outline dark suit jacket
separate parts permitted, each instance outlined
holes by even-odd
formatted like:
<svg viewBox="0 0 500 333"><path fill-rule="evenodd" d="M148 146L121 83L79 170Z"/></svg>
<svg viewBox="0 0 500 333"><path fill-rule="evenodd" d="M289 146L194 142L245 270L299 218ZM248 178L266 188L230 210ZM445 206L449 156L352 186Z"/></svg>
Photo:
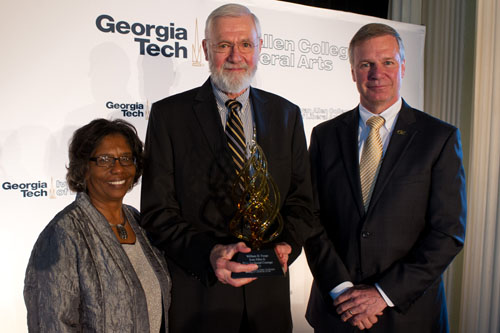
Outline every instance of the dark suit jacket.
<svg viewBox="0 0 500 333"><path fill-rule="evenodd" d="M208 79L203 86L165 99L153 104L146 137L146 156L141 198L142 224L152 235L157 246L165 250L173 282L172 301L169 320L171 332L238 332L244 311L248 314L249 321L246 325L253 332L291 332L291 321L288 277L261 278L239 289L217 282L209 261L209 254L215 243L228 244L238 241L228 233L228 223L236 209L229 195L235 174L210 81ZM312 218L312 197L309 173L309 164L300 108L280 97L251 87L250 96L254 114L258 142L267 157L269 171L281 192L281 211L285 224L284 231L276 242L286 241L293 249L289 263L298 256Z"/></svg>
<svg viewBox="0 0 500 333"><path fill-rule="evenodd" d="M359 176L358 137L359 112L357 108L315 127L311 137L310 152L315 213L322 226L306 243L305 250L314 279L306 317L315 328L338 332L349 332L353 329L336 315L328 292L343 281L351 281L355 284L378 284L396 306L384 310L384 314L370 331L377 332L439 332L447 329L446 307L441 274L463 246L465 234L466 202L465 181L459 132L456 128L408 106L404 101L381 166L368 211L364 212Z"/></svg>

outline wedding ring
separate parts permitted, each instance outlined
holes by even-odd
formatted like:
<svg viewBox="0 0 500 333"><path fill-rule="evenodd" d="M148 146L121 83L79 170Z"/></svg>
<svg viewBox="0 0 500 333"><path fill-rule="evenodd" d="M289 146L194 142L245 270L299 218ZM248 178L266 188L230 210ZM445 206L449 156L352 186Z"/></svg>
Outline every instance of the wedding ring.
<svg viewBox="0 0 500 333"><path fill-rule="evenodd" d="M353 314L349 308L348 312L352 317L353 315Z"/></svg>

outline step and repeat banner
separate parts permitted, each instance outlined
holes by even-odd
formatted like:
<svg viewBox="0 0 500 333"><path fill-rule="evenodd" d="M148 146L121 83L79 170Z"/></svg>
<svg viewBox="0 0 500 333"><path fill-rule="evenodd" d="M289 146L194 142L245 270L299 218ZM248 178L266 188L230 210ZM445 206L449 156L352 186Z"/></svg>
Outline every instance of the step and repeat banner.
<svg viewBox="0 0 500 333"><path fill-rule="evenodd" d="M74 130L95 118L122 118L135 125L142 139L145 135L151 104L159 99L201 85L209 75L201 44L204 34L205 19L212 10L225 2L210 0L163 1L83 0L78 1L50 0L40 1L19 0L3 2L0 6L0 18L2 54L0 60L0 235L0 260L3 271L0 286L0 313L3 332L26 332L26 312L22 293L26 266L34 242L44 227L61 209L74 200L75 194L69 190L65 181L68 141ZM348 55L348 42L360 26L370 22L384 22L396 28L405 42L407 63L402 94L411 105L421 109L423 105L423 63L425 27L387 21L365 16L268 0L240 2L252 10L261 20L263 44L254 86L283 96L301 107L307 138L314 126L356 106L360 98L351 77ZM312 279L305 260L302 255L291 267L292 305L296 333L312 331L303 318ZM140 190L139 185L124 198L127 203L139 208Z"/></svg>

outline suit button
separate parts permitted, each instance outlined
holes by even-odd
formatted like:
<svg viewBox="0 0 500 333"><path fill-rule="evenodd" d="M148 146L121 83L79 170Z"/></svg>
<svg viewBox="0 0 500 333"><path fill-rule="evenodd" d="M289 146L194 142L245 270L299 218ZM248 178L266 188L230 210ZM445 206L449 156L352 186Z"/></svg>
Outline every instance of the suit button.
<svg viewBox="0 0 500 333"><path fill-rule="evenodd" d="M371 235L371 233L367 231L363 231L361 235L363 239L364 238L369 238Z"/></svg>

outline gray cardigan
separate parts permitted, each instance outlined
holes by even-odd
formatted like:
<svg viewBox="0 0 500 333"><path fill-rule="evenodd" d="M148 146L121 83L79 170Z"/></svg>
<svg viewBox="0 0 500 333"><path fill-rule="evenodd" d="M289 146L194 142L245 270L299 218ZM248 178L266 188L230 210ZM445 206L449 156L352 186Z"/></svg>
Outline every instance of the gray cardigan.
<svg viewBox="0 0 500 333"><path fill-rule="evenodd" d="M103 215L92 205L88 196L84 193L78 193L74 202L58 213L41 233L33 249L26 272L24 294L28 315L28 327L30 332L150 332L149 325L146 298L140 282L128 258ZM138 225L137 220L140 214L132 207L124 205L124 211L159 281L162 290L164 326L168 332L167 315L170 304L170 296L171 282L165 260L158 250L152 247L144 232Z"/></svg>

